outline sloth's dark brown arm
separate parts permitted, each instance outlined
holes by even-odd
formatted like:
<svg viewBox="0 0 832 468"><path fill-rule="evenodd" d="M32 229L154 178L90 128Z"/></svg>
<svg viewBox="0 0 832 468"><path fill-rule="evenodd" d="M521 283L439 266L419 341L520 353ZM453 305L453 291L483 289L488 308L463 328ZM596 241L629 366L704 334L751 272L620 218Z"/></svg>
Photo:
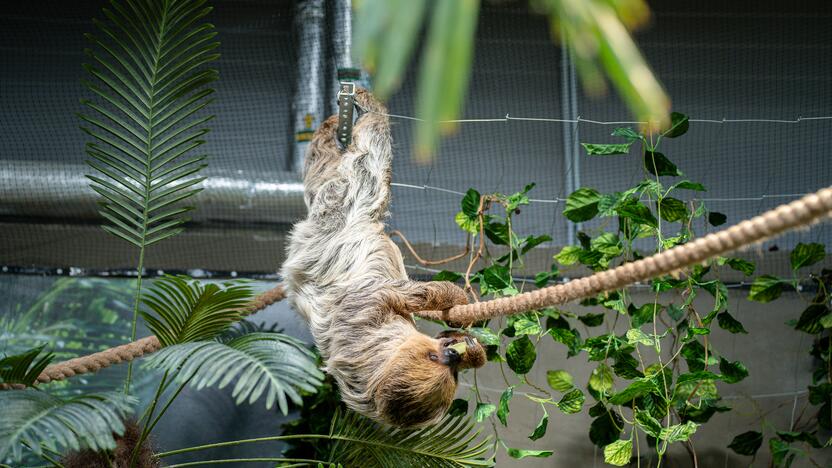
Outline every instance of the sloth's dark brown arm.
<svg viewBox="0 0 832 468"><path fill-rule="evenodd" d="M444 281L430 282L424 282L405 280L387 283L381 291L383 305L391 311L409 318L414 312L421 310L446 310L456 305L463 305L469 302L463 289L453 283Z"/></svg>

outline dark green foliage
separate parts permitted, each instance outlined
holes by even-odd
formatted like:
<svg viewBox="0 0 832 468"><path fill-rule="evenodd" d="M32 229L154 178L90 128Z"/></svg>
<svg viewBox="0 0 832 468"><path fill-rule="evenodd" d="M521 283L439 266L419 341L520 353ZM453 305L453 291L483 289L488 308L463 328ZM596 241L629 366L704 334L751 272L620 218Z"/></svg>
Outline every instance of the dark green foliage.
<svg viewBox="0 0 832 468"><path fill-rule="evenodd" d="M3 355L0 359L0 384L21 384L27 386L32 386L36 381L39 375L51 361L54 357L53 353L48 353L41 355L45 345L18 354L12 355Z"/></svg>

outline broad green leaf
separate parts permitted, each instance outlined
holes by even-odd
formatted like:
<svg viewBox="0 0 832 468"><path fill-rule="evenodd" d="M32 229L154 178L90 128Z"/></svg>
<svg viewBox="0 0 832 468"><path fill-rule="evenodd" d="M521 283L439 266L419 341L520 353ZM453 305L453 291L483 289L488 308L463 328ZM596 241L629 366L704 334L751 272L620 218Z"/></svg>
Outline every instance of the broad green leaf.
<svg viewBox="0 0 832 468"><path fill-rule="evenodd" d="M565 266L573 265L579 261L581 252L584 250L579 246L565 246L559 253L554 256L555 260L556 260L561 264Z"/></svg>
<svg viewBox="0 0 832 468"><path fill-rule="evenodd" d="M460 211L456 215L454 219L457 225L464 231L469 233L476 236L479 232L479 220L476 218L471 218L467 216L464 212Z"/></svg>
<svg viewBox="0 0 832 468"><path fill-rule="evenodd" d="M658 228L658 222L648 207L636 199L629 199L624 203L623 203L616 209L619 216L629 219L634 223L649 226L654 228Z"/></svg>
<svg viewBox="0 0 832 468"><path fill-rule="evenodd" d="M618 144L599 144L581 143L581 145L585 150L588 155L624 155L628 154L632 142L628 143Z"/></svg>
<svg viewBox="0 0 832 468"><path fill-rule="evenodd" d="M545 406L541 405L542 411L543 409L543 414L538 424L535 428L533 432L529 435L529 439L535 441L543 437L546 433L547 428L548 424L548 414L546 410Z"/></svg>
<svg viewBox="0 0 832 468"><path fill-rule="evenodd" d="M726 223L728 217L724 214L719 212L715 212L711 211L712 212L708 212L708 223L715 227Z"/></svg>
<svg viewBox="0 0 832 468"><path fill-rule="evenodd" d="M507 418L510 411L509 407L509 403L513 396L514 387L510 386L505 389L500 398L500 399L497 411L497 416L501 423L505 426L507 425Z"/></svg>
<svg viewBox="0 0 832 468"><path fill-rule="evenodd" d="M824 260L825 256L825 248L823 244L817 243L811 243L807 244L803 243L798 243L790 254L791 266L795 271L801 268L812 265Z"/></svg>
<svg viewBox="0 0 832 468"><path fill-rule="evenodd" d="M461 201L461 212L470 218L475 219L478 217L481 197L480 193L473 188L469 188Z"/></svg>
<svg viewBox="0 0 832 468"><path fill-rule="evenodd" d="M547 382L552 389L562 392L567 392L574 387L572 376L565 370L551 370L547 372Z"/></svg>
<svg viewBox="0 0 832 468"><path fill-rule="evenodd" d="M689 125L689 120L687 116L681 113L675 112L671 112L671 124L669 129L665 131L662 135L669 138L675 138L684 134L688 131Z"/></svg>
<svg viewBox="0 0 832 468"><path fill-rule="evenodd" d="M830 314L830 310L826 305L820 304L811 304L803 311L794 327L796 329L813 335L819 333L825 328L821 321Z"/></svg>
<svg viewBox="0 0 832 468"><path fill-rule="evenodd" d="M500 345L500 339L491 329L482 327L474 327L468 330L483 346Z"/></svg>
<svg viewBox="0 0 832 468"><path fill-rule="evenodd" d="M455 272L443 270L433 276L432 281L443 281L456 282L464 277L460 274Z"/></svg>
<svg viewBox="0 0 832 468"><path fill-rule="evenodd" d="M563 212L564 216L568 219L574 222L582 222L587 221L595 217L598 213L598 203L601 197L599 192L590 188L580 188L568 196L566 202L566 206Z"/></svg>
<svg viewBox="0 0 832 468"><path fill-rule="evenodd" d="M604 447L604 459L605 463L617 466L624 466L628 465L632 456L632 451L633 445L632 440L618 440Z"/></svg>
<svg viewBox="0 0 832 468"><path fill-rule="evenodd" d="M613 136L617 136L625 138L631 141L631 142L637 140L642 139L642 136L637 132L631 128L627 127L618 127L614 129L611 135Z"/></svg>
<svg viewBox="0 0 832 468"><path fill-rule="evenodd" d="M717 320L720 327L721 328L735 334L739 333L744 334L748 333L740 322L735 319L726 311L721 313L717 315Z"/></svg>
<svg viewBox="0 0 832 468"><path fill-rule="evenodd" d="M736 453L740 455L752 456L755 455L761 446L763 441L763 433L756 431L748 431L734 437L728 447Z"/></svg>
<svg viewBox="0 0 832 468"><path fill-rule="evenodd" d="M448 412L448 416L455 417L465 416L468 411L469 403L467 400L458 398L453 400Z"/></svg>
<svg viewBox="0 0 832 468"><path fill-rule="evenodd" d="M601 313L593 314L595 313L588 313L578 317L578 320L588 327L593 327L600 326L603 322L605 314Z"/></svg>
<svg viewBox="0 0 832 468"><path fill-rule="evenodd" d="M755 270L755 264L751 262L736 258L718 257L718 264L722 265L726 265L735 270L741 272L747 276L751 276Z"/></svg>
<svg viewBox="0 0 832 468"><path fill-rule="evenodd" d="M769 441L769 447L772 457L773 465L778 467L783 466L787 468L791 466L792 462L796 455L792 451L791 446L786 442L782 440L774 438L770 438Z"/></svg>
<svg viewBox="0 0 832 468"><path fill-rule="evenodd" d="M644 375L638 368L639 362L629 354L619 353L615 358L615 362L612 368L615 374L621 377L629 380L630 379L642 378Z"/></svg>
<svg viewBox="0 0 832 468"><path fill-rule="evenodd" d="M136 403L135 399L118 392L85 395L62 399L34 389L0 391L0 405L3 409L0 419L0 460L21 461L24 453L24 444L37 455L44 453L44 448L54 451L77 451L88 448L94 450L112 450L117 446L113 436L123 434L125 429L123 422Z"/></svg>
<svg viewBox="0 0 832 468"><path fill-rule="evenodd" d="M687 180L683 180L671 186L671 190L674 189L683 189L703 192L707 191L705 187L702 184L693 182Z"/></svg>
<svg viewBox="0 0 832 468"><path fill-rule="evenodd" d="M756 278L752 284L750 290L748 297L749 300L766 303L776 299L781 295L784 286L786 282L776 277L768 275L763 275Z"/></svg>
<svg viewBox="0 0 832 468"><path fill-rule="evenodd" d="M631 303L628 307L627 313L631 318L631 323L632 327L637 328L644 324L652 322L654 315L660 313L662 307L652 303L645 304L637 308Z"/></svg>
<svg viewBox="0 0 832 468"><path fill-rule="evenodd" d="M609 403L615 405L622 405L628 403L637 398L659 390L652 379L635 380L627 387L623 390L614 394L609 400Z"/></svg>
<svg viewBox="0 0 832 468"><path fill-rule="evenodd" d="M480 285L483 294L497 293L504 295L512 295L517 293L514 284L511 272L507 266L498 264L494 264L480 271L481 280Z"/></svg>
<svg viewBox="0 0 832 468"><path fill-rule="evenodd" d="M629 343L634 344L642 344L646 346L654 346L655 344L654 338L650 336L638 329L634 328L627 331L626 336Z"/></svg>
<svg viewBox="0 0 832 468"><path fill-rule="evenodd" d="M612 371L606 364L601 363L591 373L588 384L590 388L600 393L608 392L612 388L614 379Z"/></svg>
<svg viewBox="0 0 832 468"><path fill-rule="evenodd" d="M475 418L476 422L480 422L486 419L492 415L496 410L496 406L492 404L488 403L478 403L475 410Z"/></svg>
<svg viewBox="0 0 832 468"><path fill-rule="evenodd" d="M595 417L590 426L589 437L593 444L599 447L604 447L618 439L624 426L624 422L618 414L605 408L602 403L599 403L590 410L590 416Z"/></svg>
<svg viewBox="0 0 832 468"><path fill-rule="evenodd" d="M678 176L682 175L675 164L668 159L665 155L659 152L653 151L644 150L644 167L649 173L655 176Z"/></svg>
<svg viewBox="0 0 832 468"><path fill-rule="evenodd" d="M526 335L539 335L542 331L540 324L536 321L524 318L520 318L514 322L514 326L515 336Z"/></svg>
<svg viewBox="0 0 832 468"><path fill-rule="evenodd" d="M519 206L524 205L528 205L530 201L527 193L535 187L536 183L530 183L525 186L522 190L506 197L506 211L511 212L515 211Z"/></svg>
<svg viewBox="0 0 832 468"><path fill-rule="evenodd" d="M657 438L663 429L661 423L648 412L642 410L638 410L635 416L635 420L639 427L652 437Z"/></svg>
<svg viewBox="0 0 832 468"><path fill-rule="evenodd" d="M534 345L529 339L526 334L520 338L513 341L507 346L506 353L506 360L509 367L517 374L526 374L531 370L536 358L536 350Z"/></svg>
<svg viewBox="0 0 832 468"><path fill-rule="evenodd" d="M687 220L689 215L687 207L682 201L672 197L665 197L659 202L657 202L657 211L660 217L666 221L670 222L685 221Z"/></svg>
<svg viewBox="0 0 832 468"><path fill-rule="evenodd" d="M743 363L739 361L730 362L723 358L720 358L719 367L720 371L722 374L722 380L728 383L735 383L741 381L749 374L747 369Z"/></svg>
<svg viewBox="0 0 832 468"><path fill-rule="evenodd" d="M517 459L521 459L529 457L544 458L551 456L555 452L546 450L532 450L512 448L507 448L506 451L508 456Z"/></svg>
<svg viewBox="0 0 832 468"><path fill-rule="evenodd" d="M564 395L563 396L557 405L560 410L566 414L572 414L580 412L583 406L585 399L583 392L579 389L575 388Z"/></svg>
<svg viewBox="0 0 832 468"><path fill-rule="evenodd" d="M623 246L621 241L617 235L610 233L605 233L593 239L590 244L592 250L600 252L607 256L614 257L620 255L623 251Z"/></svg>
<svg viewBox="0 0 832 468"><path fill-rule="evenodd" d="M659 438L670 443L683 441L687 441L696 431L698 426L695 422L688 421L683 424L676 424L662 429L660 433Z"/></svg>

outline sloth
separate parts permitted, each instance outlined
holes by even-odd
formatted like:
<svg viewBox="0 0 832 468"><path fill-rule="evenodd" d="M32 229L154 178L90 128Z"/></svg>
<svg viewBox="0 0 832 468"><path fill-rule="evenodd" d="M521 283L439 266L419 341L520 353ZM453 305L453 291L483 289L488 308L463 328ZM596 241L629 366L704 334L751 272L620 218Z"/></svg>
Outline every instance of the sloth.
<svg viewBox="0 0 832 468"><path fill-rule="evenodd" d="M349 408L372 419L397 427L416 427L436 422L446 414L455 394L459 369L482 367L485 362L485 350L472 336L458 331L447 331L434 338L419 332L415 327L412 312L420 310L445 310L468 301L464 290L450 282L419 282L408 279L400 250L384 232L391 194L392 155L390 130L385 108L365 90L358 88L354 99L361 114L354 125L351 144L341 152L336 142L337 116L328 118L315 133L307 151L304 169L304 197L308 212L307 218L296 224L290 234L286 260L281 271L290 305L307 321L316 344L324 360L324 370L337 381L342 399Z"/></svg>

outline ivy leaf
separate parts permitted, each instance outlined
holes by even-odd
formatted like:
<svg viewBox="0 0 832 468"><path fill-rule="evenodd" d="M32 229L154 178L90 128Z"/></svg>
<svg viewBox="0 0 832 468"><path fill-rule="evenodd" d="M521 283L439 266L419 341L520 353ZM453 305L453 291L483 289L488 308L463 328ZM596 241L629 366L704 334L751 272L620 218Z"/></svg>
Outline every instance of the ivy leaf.
<svg viewBox="0 0 832 468"><path fill-rule="evenodd" d="M432 281L445 281L454 282L464 277L460 274L455 272L443 270L433 276Z"/></svg>
<svg viewBox="0 0 832 468"><path fill-rule="evenodd" d="M623 390L615 394L609 399L609 403L615 405L622 405L630 402L637 398L657 391L656 383L651 379L645 379L643 380L636 380Z"/></svg>
<svg viewBox="0 0 832 468"><path fill-rule="evenodd" d="M751 286L748 298L749 300L766 303L776 299L781 296L785 282L779 278L769 275L763 275L756 278L755 279Z"/></svg>
<svg viewBox="0 0 832 468"><path fill-rule="evenodd" d="M601 196L599 192L591 188L580 188L568 196L566 202L566 206L563 212L564 216L571 221L576 222L580 222L587 221L595 217L598 213L598 204Z"/></svg>
<svg viewBox="0 0 832 468"><path fill-rule="evenodd" d="M600 155L604 156L609 155L624 155L628 154L632 141L627 143L617 144L599 144L581 143L581 145L585 150L588 155Z"/></svg>
<svg viewBox="0 0 832 468"><path fill-rule="evenodd" d="M578 320L585 324L587 327L591 327L600 326L603 322L605 314L601 313L593 314L594 313L589 313L578 317Z"/></svg>
<svg viewBox="0 0 832 468"><path fill-rule="evenodd" d="M522 191L514 193L506 198L506 211L511 212L515 211L519 206L524 205L528 205L530 201L527 195L528 192L535 187L536 183L531 183L526 185Z"/></svg>
<svg viewBox="0 0 832 468"><path fill-rule="evenodd" d="M660 433L659 438L668 442L669 443L684 441L686 441L697 431L698 425L690 420L682 424L676 424L666 428L663 428Z"/></svg>
<svg viewBox="0 0 832 468"><path fill-rule="evenodd" d="M810 244L799 243L790 254L791 265L793 270L796 271L801 268L812 265L825 259L825 248L823 244L817 243L808 243Z"/></svg>
<svg viewBox="0 0 832 468"><path fill-rule="evenodd" d="M671 124L669 129L662 134L669 138L675 138L684 134L688 131L689 125L689 121L688 117L684 114L676 112L671 112Z"/></svg>
<svg viewBox="0 0 832 468"><path fill-rule="evenodd" d="M661 423L648 412L646 411L638 410L636 413L635 420L639 427L641 427L646 433L655 438L659 438L659 435L663 429Z"/></svg>
<svg viewBox="0 0 832 468"><path fill-rule="evenodd" d="M715 227L726 223L728 217L724 214L719 212L712 212L714 211L708 213L708 223Z"/></svg>
<svg viewBox="0 0 832 468"><path fill-rule="evenodd" d="M671 190L676 189L683 189L703 192L707 191L704 185L687 180L683 180L675 184L670 187Z"/></svg>
<svg viewBox="0 0 832 468"><path fill-rule="evenodd" d="M460 211L456 215L454 219L456 223L462 230L471 234L476 235L479 233L479 220L476 218L473 219L467 216L464 212Z"/></svg>
<svg viewBox="0 0 832 468"><path fill-rule="evenodd" d="M536 358L536 350L533 343L529 340L528 336L525 335L520 338L513 341L509 344L506 350L506 358L508 366L517 374L526 374L531 370Z"/></svg>
<svg viewBox="0 0 832 468"><path fill-rule="evenodd" d="M448 415L452 417L458 417L466 415L468 410L469 404L468 400L462 399L454 399L450 407L449 408Z"/></svg>
<svg viewBox="0 0 832 468"><path fill-rule="evenodd" d="M620 217L629 219L636 224L646 225L655 228L658 226L658 222L648 207L636 199L630 198L626 202L621 204L617 209L617 212Z"/></svg>
<svg viewBox="0 0 832 468"><path fill-rule="evenodd" d="M748 333L744 328L742 324L731 316L727 311L717 314L717 320L720 327L721 328L734 334L740 333L741 334L746 334Z"/></svg>
<svg viewBox="0 0 832 468"><path fill-rule="evenodd" d="M807 432L785 431L777 431L777 436L781 438L784 441L789 443L796 442L805 442L814 448L823 448L823 444L821 444L813 433Z"/></svg>
<svg viewBox="0 0 832 468"><path fill-rule="evenodd" d="M479 214L479 207L481 199L480 193L473 188L469 188L461 201L461 207L462 211L468 218L477 219Z"/></svg>
<svg viewBox="0 0 832 468"><path fill-rule="evenodd" d="M632 454L632 440L616 440L616 441L604 447L604 453L605 463L617 466L624 466L629 464Z"/></svg>
<svg viewBox="0 0 832 468"><path fill-rule="evenodd" d="M488 403L478 403L476 407L475 414L475 418L476 422L480 422L488 418L494 413L496 409L495 405Z"/></svg>
<svg viewBox="0 0 832 468"><path fill-rule="evenodd" d="M542 410L543 409L544 413L534 431L529 435L529 439L535 441L543 437L546 433L547 428L548 424L548 414L546 411L545 407L541 405Z"/></svg>
<svg viewBox="0 0 832 468"><path fill-rule="evenodd" d="M620 353L620 354L616 356L614 365L612 367L616 375L626 379L635 379L644 377L644 374L637 368L638 362L629 354Z"/></svg>
<svg viewBox="0 0 832 468"><path fill-rule="evenodd" d="M741 272L747 276L751 276L755 270L755 264L751 262L741 259L735 258L731 258L721 257L717 260L719 265L726 265L735 270Z"/></svg>
<svg viewBox="0 0 832 468"><path fill-rule="evenodd" d="M550 456L555 452L544 450L532 450L512 448L507 448L506 451L508 456L512 458L518 459L522 459L528 457L545 458Z"/></svg>
<svg viewBox="0 0 832 468"><path fill-rule="evenodd" d="M497 411L497 416L501 423L505 426L507 426L507 418L510 411L509 406L509 401L512 399L513 395L514 386L510 386L505 389L500 398L499 405Z"/></svg>
<svg viewBox="0 0 832 468"><path fill-rule="evenodd" d="M585 399L583 392L579 389L575 388L564 395L558 403L557 406L564 414L572 414L580 412L583 406Z"/></svg>
<svg viewBox="0 0 832 468"><path fill-rule="evenodd" d="M645 150L644 153L644 167L649 173L655 176L678 176L682 175L675 164L668 159L665 155L660 152Z"/></svg>
<svg viewBox="0 0 832 468"><path fill-rule="evenodd" d="M735 437L727 447L740 455L752 456L757 453L763 443L763 433L755 431L747 431Z"/></svg>
<svg viewBox="0 0 832 468"><path fill-rule="evenodd" d="M788 468L791 464L796 455L793 453L789 454L792 450L790 445L784 441L775 438L769 439L769 448L771 453L774 466L784 466Z"/></svg>
<svg viewBox="0 0 832 468"><path fill-rule="evenodd" d="M802 313L794 327L796 329L811 334L816 334L823 330L824 326L820 323L822 319L829 314L829 310L824 304L811 304Z"/></svg>
<svg viewBox="0 0 832 468"><path fill-rule="evenodd" d="M593 251L597 251L609 257L614 257L620 255L623 251L623 246L621 241L617 235L610 233L605 233L591 240L590 246Z"/></svg>
<svg viewBox="0 0 832 468"><path fill-rule="evenodd" d="M483 327L475 327L468 330L483 346L492 346L500 344L500 339L491 329Z"/></svg>
<svg viewBox="0 0 832 468"><path fill-rule="evenodd" d="M517 293L509 267L498 264L494 264L480 271L479 274L481 278L480 287L483 294L496 293L504 295L512 295Z"/></svg>
<svg viewBox="0 0 832 468"><path fill-rule="evenodd" d="M722 375L722 380L730 384L736 383L744 379L749 374L747 369L743 363L739 361L730 362L723 358L720 358L719 368Z"/></svg>
<svg viewBox="0 0 832 468"><path fill-rule="evenodd" d="M601 363L593 371L590 376L588 384L590 388L600 393L604 393L608 391L612 388L614 379L612 371L608 365Z"/></svg>
<svg viewBox="0 0 832 468"><path fill-rule="evenodd" d="M578 262L580 257L580 253L584 250L579 246L565 246L559 253L554 256L554 259L558 261L561 265L567 266L572 265Z"/></svg>
<svg viewBox="0 0 832 468"><path fill-rule="evenodd" d="M657 210L660 217L666 221L670 222L685 221L689 215L687 207L682 201L672 197L664 197L659 204L657 201Z"/></svg>
<svg viewBox="0 0 832 468"><path fill-rule="evenodd" d="M608 410L602 403L599 403L590 410L590 416L596 417L590 425L589 438L597 447L604 447L618 439L620 435L623 425L623 421L617 413Z"/></svg>
<svg viewBox="0 0 832 468"><path fill-rule="evenodd" d="M641 135L631 128L627 127L618 127L613 130L611 135L625 138L631 141L631 142L637 140L642 139Z"/></svg>
<svg viewBox="0 0 832 468"><path fill-rule="evenodd" d="M515 336L526 335L536 335L541 334L542 330L539 322L525 318L521 318L517 320L513 324Z"/></svg>
<svg viewBox="0 0 832 468"><path fill-rule="evenodd" d="M643 332L640 329L634 328L627 331L626 335L627 339L630 344L642 344L646 346L654 346L655 342L654 339Z"/></svg>
<svg viewBox="0 0 832 468"><path fill-rule="evenodd" d="M637 328L644 324L653 322L654 313L658 313L660 309L655 311L656 305L652 303L645 304L637 308L631 303L628 307L627 313L631 318L631 325L635 328Z"/></svg>
<svg viewBox="0 0 832 468"><path fill-rule="evenodd" d="M573 379L571 375L564 370L551 370L547 372L547 382L552 389L562 392L567 392L574 387Z"/></svg>
<svg viewBox="0 0 832 468"><path fill-rule="evenodd" d="M483 226L483 230L490 241L497 245L509 245L509 229L507 223L489 222Z"/></svg>

